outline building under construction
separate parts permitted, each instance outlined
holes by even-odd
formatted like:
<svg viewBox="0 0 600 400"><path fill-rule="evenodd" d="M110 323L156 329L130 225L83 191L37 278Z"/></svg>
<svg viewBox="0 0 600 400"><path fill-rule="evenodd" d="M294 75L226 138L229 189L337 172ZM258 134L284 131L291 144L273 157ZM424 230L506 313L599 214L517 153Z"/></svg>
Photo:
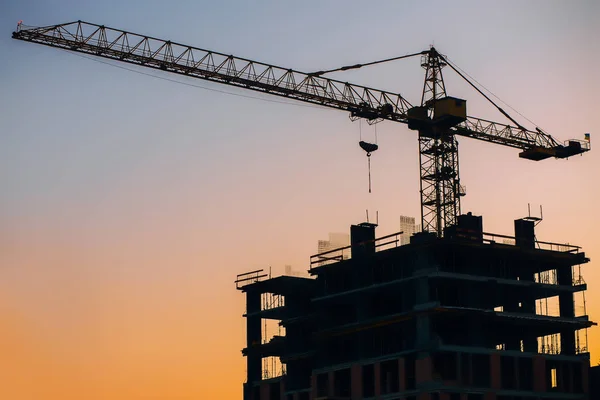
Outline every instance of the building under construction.
<svg viewBox="0 0 600 400"><path fill-rule="evenodd" d="M312 256L310 272L314 279L286 276L270 277L259 271L239 275L235 285L246 294L247 346L242 351L247 360L247 379L244 385L244 400L364 399L451 400L588 399L590 361L587 346L587 328L594 325L585 313L585 285L579 267L589 261L579 247L538 241L535 236L535 219L517 219L514 224L514 236L494 235L484 232L481 216L460 215L457 224L446 229L442 239L433 233L422 232L412 236L409 244L399 245L398 238L401 233L376 238L376 225L365 223L351 226L351 246ZM269 321L278 325L275 336L265 331Z"/></svg>

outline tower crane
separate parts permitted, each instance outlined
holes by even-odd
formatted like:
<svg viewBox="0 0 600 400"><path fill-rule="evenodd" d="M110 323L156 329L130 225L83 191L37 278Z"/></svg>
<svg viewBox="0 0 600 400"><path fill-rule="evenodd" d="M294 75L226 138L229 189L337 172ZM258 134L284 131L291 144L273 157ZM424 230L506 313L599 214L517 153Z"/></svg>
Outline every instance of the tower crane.
<svg viewBox="0 0 600 400"><path fill-rule="evenodd" d="M25 26L20 22L11 37L21 40L206 80L349 112L351 120L364 119L371 124L385 120L407 124L409 129L418 131L420 166L420 189L422 229L443 236L444 228L456 224L460 209L460 199L466 193L459 178L458 148L457 135L519 149L521 158L538 161L553 157L561 159L590 151L590 140L571 140L561 143L537 127L533 130L526 129L495 103L461 73L459 69L433 47L417 53L364 64L351 65L332 70L307 73L139 34L81 21L67 23L42 27ZM327 78L326 74L409 57L420 57L422 66L425 70L425 80L420 104L414 106L399 93L380 90ZM497 108L513 125L467 116L466 101L447 95L442 70L448 66L464 79Z"/></svg>

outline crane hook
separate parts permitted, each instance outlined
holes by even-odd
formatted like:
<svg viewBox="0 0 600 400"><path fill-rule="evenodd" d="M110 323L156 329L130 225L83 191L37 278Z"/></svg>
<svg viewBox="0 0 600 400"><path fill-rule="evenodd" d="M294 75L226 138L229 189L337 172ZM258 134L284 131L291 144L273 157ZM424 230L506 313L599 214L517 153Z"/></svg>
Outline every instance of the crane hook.
<svg viewBox="0 0 600 400"><path fill-rule="evenodd" d="M361 140L359 143L359 146L366 152L368 157L370 157L371 153L374 151L378 150L378 145L373 143L369 143Z"/></svg>
<svg viewBox="0 0 600 400"><path fill-rule="evenodd" d="M360 142L359 140L359 146L365 151L368 158L368 163L369 185L369 193L371 193L371 166L370 161L371 153L377 150L378 150L378 145L373 143L369 143L361 140Z"/></svg>

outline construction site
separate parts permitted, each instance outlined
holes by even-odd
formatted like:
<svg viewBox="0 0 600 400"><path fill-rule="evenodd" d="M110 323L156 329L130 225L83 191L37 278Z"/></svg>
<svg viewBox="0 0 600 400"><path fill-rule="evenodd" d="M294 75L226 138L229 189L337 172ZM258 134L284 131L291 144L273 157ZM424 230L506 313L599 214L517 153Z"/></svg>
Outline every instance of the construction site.
<svg viewBox="0 0 600 400"><path fill-rule="evenodd" d="M286 276L268 279L262 270L239 275L236 284L246 295L247 345L243 352L247 359L246 399L462 399L564 399L587 398L589 360L586 331L593 324L586 316L584 294L586 287L579 267L589 261L579 247L535 240L534 219L516 219L514 236L484 233L481 216L460 215L457 224L447 229L442 239L427 231L412 235L410 244L398 246L397 234L376 238L376 224L363 223L351 226L351 246L312 256L310 272L314 279ZM274 320L285 329L285 335L267 335L265 320ZM280 363L270 364L273 358L279 359Z"/></svg>
<svg viewBox="0 0 600 400"><path fill-rule="evenodd" d="M514 231L507 234L485 231L484 216L461 211L461 198L467 194L459 176L458 136L519 150L519 157L526 160L567 159L590 151L589 135L561 142L539 128L527 129L497 104L458 68L433 46L417 53L329 70L306 73L80 21L44 27L18 27L13 38L278 96L349 113L351 119L374 124L384 121L405 124L417 137L419 145L421 218L419 231L410 232L409 240L400 240L403 231L377 237L377 223L354 221L350 228L350 245L310 255L309 276L272 276L264 269L241 273L234 282L245 298L246 344L241 353L246 360L246 380L243 384L243 400L340 400L344 399L417 400L590 400L591 370L586 330L596 324L587 315L585 293L587 286L580 268L590 261L583 249L575 245L538 240L535 228L542 218L531 214L514 220ZM396 92L383 91L326 78L325 74L415 57L426 74L419 104L415 106ZM500 123L467 115L467 101L447 94L442 70L455 72L510 122ZM369 159L379 145L361 140L359 144Z"/></svg>

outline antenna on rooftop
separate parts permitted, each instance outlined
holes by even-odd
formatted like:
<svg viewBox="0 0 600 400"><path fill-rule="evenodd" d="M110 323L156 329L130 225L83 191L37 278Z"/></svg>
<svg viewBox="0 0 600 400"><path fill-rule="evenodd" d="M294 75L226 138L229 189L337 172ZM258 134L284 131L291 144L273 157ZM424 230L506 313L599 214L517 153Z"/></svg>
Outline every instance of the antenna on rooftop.
<svg viewBox="0 0 600 400"><path fill-rule="evenodd" d="M368 209L366 209L366 218L368 224L369 222L369 218Z"/></svg>
<svg viewBox="0 0 600 400"><path fill-rule="evenodd" d="M528 203L528 216L522 219L534 222L534 225L537 226L543 219L543 211L541 203L540 206L540 217L531 216L531 210L530 203Z"/></svg>

